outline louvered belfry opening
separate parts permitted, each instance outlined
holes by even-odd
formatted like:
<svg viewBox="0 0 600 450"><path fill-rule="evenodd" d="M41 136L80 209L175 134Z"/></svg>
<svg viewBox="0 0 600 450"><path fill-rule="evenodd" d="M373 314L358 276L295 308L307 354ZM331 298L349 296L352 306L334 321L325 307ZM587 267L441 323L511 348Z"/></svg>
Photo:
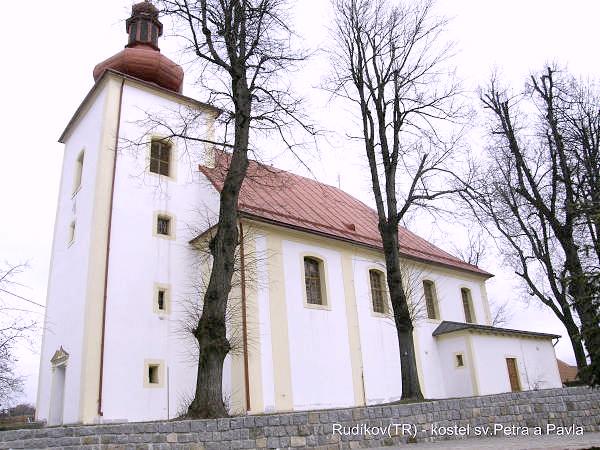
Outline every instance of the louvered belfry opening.
<svg viewBox="0 0 600 450"><path fill-rule="evenodd" d="M158 51L158 38L163 34L163 24L158 20L159 12L157 8L148 1L136 4L132 6L132 16L126 22L126 30L129 36L127 47L133 47L139 44L149 45Z"/></svg>

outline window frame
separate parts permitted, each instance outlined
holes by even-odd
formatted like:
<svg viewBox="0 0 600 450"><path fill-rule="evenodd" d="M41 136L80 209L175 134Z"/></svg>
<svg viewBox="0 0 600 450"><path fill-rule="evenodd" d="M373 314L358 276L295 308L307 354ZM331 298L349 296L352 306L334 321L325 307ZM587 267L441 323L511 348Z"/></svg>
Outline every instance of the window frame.
<svg viewBox="0 0 600 450"><path fill-rule="evenodd" d="M471 289L463 285L460 289L460 299L461 303L465 320L465 323L477 324L477 322ZM463 295L463 291L467 293L467 302L469 313L471 317L471 321L468 321L467 312L465 305L465 299Z"/></svg>
<svg viewBox="0 0 600 450"><path fill-rule="evenodd" d="M430 321L439 322L441 321L441 317L439 305L439 301L437 293L436 283L431 279L427 278L422 280L423 296L425 303L425 311L427 316L426 319ZM427 300L427 296L426 285L431 285L432 302L432 306L435 317L430 317L429 312L429 305Z"/></svg>
<svg viewBox="0 0 600 450"><path fill-rule="evenodd" d="M169 216L159 214L157 217L156 226L156 234L164 236L170 236L171 232L171 217Z"/></svg>
<svg viewBox="0 0 600 450"><path fill-rule="evenodd" d="M367 271L367 280L369 293L370 305L370 309L372 314L378 317L387 317L390 312L389 297L387 287L387 281L385 273L381 268L375 267L369 267ZM372 283L371 274L372 272L377 274L381 277L382 289L381 287L382 299L382 303L383 311L376 311L375 306L374 291Z"/></svg>
<svg viewBox="0 0 600 450"><path fill-rule="evenodd" d="M301 287L303 295L303 302L305 307L314 309L329 310L331 309L330 302L328 298L327 279L327 266L324 258L313 253L304 253L300 255L301 271ZM320 291L322 303L309 303L306 282L305 259L311 259L317 262L319 270Z"/></svg>
<svg viewBox="0 0 600 450"><path fill-rule="evenodd" d="M153 304L153 312L159 315L165 315L170 314L171 310L171 288L170 284L156 283L154 285L152 300ZM162 309L159 308L159 296L161 291L164 292L163 299L163 304L164 308Z"/></svg>
<svg viewBox="0 0 600 450"><path fill-rule="evenodd" d="M146 163L146 172L152 176L172 181L176 181L177 177L177 150L174 141L161 135L153 134L148 136ZM170 147L168 167L168 175L162 174L151 170L152 160L153 162L152 151L152 144L157 141L166 142Z"/></svg>
<svg viewBox="0 0 600 450"><path fill-rule="evenodd" d="M168 140L153 138L150 143L150 162L149 169L151 173L162 176L170 177L171 173L172 159L172 145ZM157 165L154 171L153 169L153 165ZM155 148L157 154L154 156Z"/></svg>
<svg viewBox="0 0 600 450"><path fill-rule="evenodd" d="M165 365L163 360L151 359L144 360L143 385L144 388L163 388L165 385L165 373L166 375ZM156 367L158 382L150 382L150 367Z"/></svg>
<svg viewBox="0 0 600 450"><path fill-rule="evenodd" d="M466 361L465 356L463 352L455 352L454 355L454 367L457 369L464 369L466 366ZM459 364L459 356L462 363L463 364Z"/></svg>
<svg viewBox="0 0 600 450"><path fill-rule="evenodd" d="M176 240L176 219L175 215L169 212L165 211L155 211L153 215L152 230L152 236L160 238L170 240ZM169 218L169 234L163 234L158 232L158 222L160 218Z"/></svg>

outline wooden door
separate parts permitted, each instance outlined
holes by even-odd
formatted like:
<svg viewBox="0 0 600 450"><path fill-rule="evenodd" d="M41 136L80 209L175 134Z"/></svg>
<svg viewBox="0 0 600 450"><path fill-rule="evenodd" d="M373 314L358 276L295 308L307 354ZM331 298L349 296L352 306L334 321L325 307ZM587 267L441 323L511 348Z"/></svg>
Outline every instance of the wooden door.
<svg viewBox="0 0 600 450"><path fill-rule="evenodd" d="M512 392L517 392L521 390L519 380L517 364L515 358L506 358L506 362L507 366L510 385Z"/></svg>

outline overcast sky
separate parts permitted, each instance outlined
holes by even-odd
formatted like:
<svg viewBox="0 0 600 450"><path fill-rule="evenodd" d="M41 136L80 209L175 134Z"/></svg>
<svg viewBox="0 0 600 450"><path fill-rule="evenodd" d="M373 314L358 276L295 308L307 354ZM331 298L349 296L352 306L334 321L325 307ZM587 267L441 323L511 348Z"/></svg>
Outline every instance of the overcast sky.
<svg viewBox="0 0 600 450"><path fill-rule="evenodd" d="M126 41L124 21L130 14L131 0L63 0L56 2L34 0L26 2L7 2L3 4L2 51L0 128L3 138L0 169L0 187L3 218L0 222L0 262L28 262L31 268L18 279L26 286L19 293L40 303L44 303L61 166L63 146L57 142L58 136L93 83L92 70L96 64L122 49ZM574 74L595 77L600 71L600 60L597 56L597 21L600 11L600 2L592 0L508 0L492 2L481 0L439 0L438 12L452 18L446 37L456 43L458 54L455 60L459 75L470 90L485 82L493 68L499 69L508 83L519 91L530 71L542 68L548 60L567 65ZM348 146L343 135L333 135L327 142L320 144L318 156L310 159L311 170L320 181L337 184L338 176L342 188L366 202L373 204L360 153ZM343 125L334 122L345 114L328 104L328 96L317 88L327 69L326 57L317 55L303 72L302 91L312 104L311 113L317 122L333 129L343 129ZM321 48L328 38L327 28L331 15L327 0L303 0L295 3L296 30L311 48ZM510 327L566 334L558 320L539 306L513 302L514 310ZM511 271L492 253L483 268L498 275L487 284L490 298L501 301L519 298ZM35 402L40 339L19 350L19 370L26 378L26 401ZM464 242L464 229L419 225L420 234L448 250ZM162 52L184 65L188 58L178 52L176 40L165 36L161 41ZM569 362L575 362L567 340L563 338L557 347L557 356ZM202 97L189 83L193 80L188 76L184 90L185 95ZM30 316L42 320L41 308L15 303L31 310ZM281 159L281 167L294 168L290 160Z"/></svg>

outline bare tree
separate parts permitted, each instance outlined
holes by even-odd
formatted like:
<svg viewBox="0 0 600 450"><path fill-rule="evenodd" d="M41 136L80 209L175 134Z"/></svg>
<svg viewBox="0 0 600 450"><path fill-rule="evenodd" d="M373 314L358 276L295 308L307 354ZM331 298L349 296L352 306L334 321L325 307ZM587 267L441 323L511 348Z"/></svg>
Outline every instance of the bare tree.
<svg viewBox="0 0 600 450"><path fill-rule="evenodd" d="M464 196L474 209L475 215L501 242L500 246L506 259L515 266L515 273L521 277L530 293L550 308L566 327L580 371L592 384L600 381L598 354L600 335L598 315L597 263L587 258L594 228L593 217L586 213L594 208L594 201L578 183L579 179L590 180L582 170L588 170L576 164L580 155L585 154L589 141L581 137L592 132L591 140L597 142L598 135L584 125L580 130L574 130L573 123L581 124L581 116L572 114L581 107L572 79L565 79L553 69L549 68L538 77L533 75L525 95L510 97L499 85L495 78L481 94L481 101L491 117L489 135L489 161L478 180ZM530 109L537 112L526 114L518 103L528 98ZM586 355L591 359L592 368L587 368ZM600 168L596 165L596 174Z"/></svg>
<svg viewBox="0 0 600 450"><path fill-rule="evenodd" d="M34 320L24 318L22 314L30 312L25 308L21 307L21 303L37 305L38 307L42 306L20 295L18 291L22 285L17 281L17 277L27 268L26 264L13 265L6 263L0 269L0 399L0 409L6 408L10 402L22 392L23 386L23 378L15 373L15 365L17 361L15 353L15 346L21 340L26 339L36 324ZM14 300L19 304L14 307Z"/></svg>
<svg viewBox="0 0 600 450"><path fill-rule="evenodd" d="M467 243L461 247L454 245L454 253L465 262L477 266L483 263L487 256L488 252L488 247L485 241L484 230L480 228L477 232L470 228L467 233ZM512 317L508 300L501 303L490 299L491 319L491 326L499 327L506 326L510 321Z"/></svg>
<svg viewBox="0 0 600 450"><path fill-rule="evenodd" d="M481 265L487 254L487 247L481 231L475 232L473 230L469 229L467 233L467 244L461 247L454 245L454 252L459 258L468 263L477 266Z"/></svg>
<svg viewBox="0 0 600 450"><path fill-rule="evenodd" d="M211 102L223 109L221 116L234 141L226 146L231 150L220 195L219 219L209 245L212 258L210 276L202 304L202 311L194 331L199 351L195 396L188 409L188 416L202 418L227 416L222 390L223 362L231 347L226 330L226 312L235 266L235 251L239 241L238 220L238 201L240 190L248 168L251 133L276 133L294 150L294 145L286 131L295 123L306 131L313 132L309 126L305 126L299 110L299 100L291 95L289 87L282 83L280 75L305 57L291 48L291 33L285 13L286 2L282 0L202 0L195 2L184 0L161 0L160 4L164 14L171 17L188 44L185 50L201 65L199 81L209 88ZM183 139L194 139L185 127L172 134Z"/></svg>
<svg viewBox="0 0 600 450"><path fill-rule="evenodd" d="M509 302L507 301L500 303L493 301L490 302L491 314L491 326L498 327L502 327L508 325L511 319L512 315L509 306Z"/></svg>
<svg viewBox="0 0 600 450"><path fill-rule="evenodd" d="M362 139L368 162L386 263L387 278L400 350L403 398L422 398L416 367L413 339L413 322L405 291L399 251L398 228L408 211L416 207L435 209L433 201L455 192L450 181L453 177L451 163L457 149L457 139L444 132L463 112L457 102L458 86L453 80L453 74L445 66L451 54L451 46L440 43L440 36L446 24L445 19L433 17L433 1L407 2L392 7L384 0L333 0L336 16L333 33L332 66L333 77L328 88L335 95L355 104L362 126Z"/></svg>

